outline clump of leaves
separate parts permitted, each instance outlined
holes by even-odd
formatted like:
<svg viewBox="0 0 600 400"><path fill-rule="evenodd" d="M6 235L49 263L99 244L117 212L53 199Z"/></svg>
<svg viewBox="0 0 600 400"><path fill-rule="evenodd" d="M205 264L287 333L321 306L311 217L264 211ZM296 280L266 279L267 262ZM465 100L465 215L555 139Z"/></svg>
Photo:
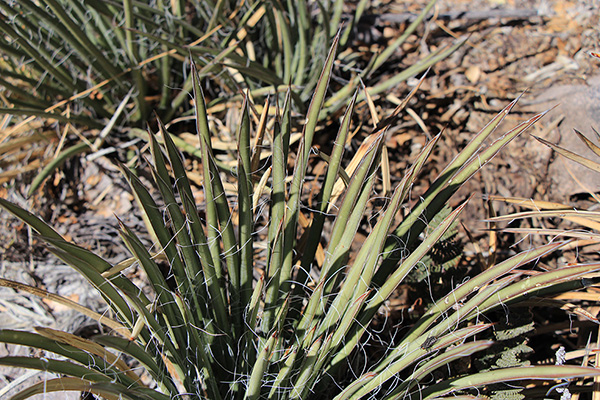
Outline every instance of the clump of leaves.
<svg viewBox="0 0 600 400"><path fill-rule="evenodd" d="M551 218L557 226L553 228L545 226L541 228L535 226L531 227L510 227L502 229L503 232L512 233L520 235L539 235L550 241L560 238L568 238L572 241L562 249L567 253L574 250L578 257L586 258L587 248L598 244L599 240L598 231L600 227L598 223L599 214L595 211L576 208L571 205L557 202L513 197L509 198L497 196L490 196L490 200L503 201L528 210L491 218L491 222L510 222L529 219L540 221ZM559 307L582 320L589 321L599 324L597 316L587 311L585 304L587 293L579 291L579 286L573 286L568 282L564 282L559 291L551 290L546 299L536 301L541 305ZM538 137L534 138L549 147L562 156L595 171L600 172L600 164L595 161ZM574 129L575 135L595 154L600 156L600 147L591 139ZM587 280L588 292L593 292L597 283L597 274L590 274L583 277ZM523 354L527 349L518 345L510 350L517 353L521 350ZM583 357L582 365L586 365L590 361L587 357ZM600 134L593 128L595 139L600 139ZM599 201L596 194L590 193L591 197ZM553 268L551 265L545 268ZM514 393L523 391L519 390Z"/></svg>
<svg viewBox="0 0 600 400"><path fill-rule="evenodd" d="M342 13L346 3L339 1L314 4L307 1L252 1L216 2L157 1L148 3L132 1L51 0L47 2L1 0L0 5L0 47L4 55L0 65L0 83L4 100L0 113L15 117L1 137L12 137L11 149L20 148L27 143L52 139L47 135L33 135L25 142L18 136L23 131L32 128L36 117L65 125L64 134L53 161L43 160L44 169L34 181L30 194L59 166L68 159L82 153L97 152L109 136L132 139L132 128L142 128L153 109L165 123L189 120L193 112L188 98L192 88L192 76L188 74L190 57L196 63L198 76L211 82L206 87L212 100L207 106L222 110L241 101L240 89L247 89L253 99L260 99L270 93L291 90L292 109L305 113L327 55L329 45L344 17L346 22L341 40L348 44L354 26L365 10L366 2L362 0L347 17ZM454 52L465 40L461 40L449 47L441 47L386 82L376 83L375 73L417 29L436 2L432 0L405 32L357 73L351 69L343 73L344 85L339 85L318 117L322 118L342 108L362 79L368 83L372 80L371 95L380 93L420 72ZM355 63L353 52L346 52L341 65ZM318 6L319 13L311 12Z"/></svg>
<svg viewBox="0 0 600 400"><path fill-rule="evenodd" d="M510 233L543 235L548 238L570 238L574 240L568 247L572 249L580 249L579 251L584 252L585 247L597 244L600 239L598 233L600 229L598 222L600 214L592 210L578 209L568 204L534 199L516 198L508 198L497 196L491 196L490 200L504 201L519 207L531 210L492 218L491 221L495 222L519 220L531 218L553 218L571 225L567 228L558 228L554 229L548 228L507 228L503 230ZM538 137L534 137L539 141L552 149L562 156L594 171L600 172L600 163ZM574 133L594 154L600 156L600 147L582 133L575 129ZM596 202L600 201L596 193L590 193L590 197ZM593 128L595 138L600 140L600 134Z"/></svg>
<svg viewBox="0 0 600 400"><path fill-rule="evenodd" d="M0 364L55 372L59 377L32 386L13 396L14 400L49 391L77 390L95 393L109 399L121 398L166 400L178 397L220 399L357 399L377 393L377 398L439 399L498 381L569 378L600 375L596 369L568 366L509 368L444 379L428 385L430 372L490 346L493 342L474 338L491 324L479 322L482 314L563 282L582 284L577 278L599 266L572 266L523 280L518 268L564 245L561 241L526 251L491 267L438 299L404 337L367 371L347 371L351 359L369 334L369 325L387 299L458 218L466 202L451 212L414 245L431 220L444 208L452 194L510 141L543 116L539 115L508 131L486 147L482 145L516 103L512 103L484 127L440 174L419 202L396 228L393 222L440 136L429 141L398 185L363 245L351 258L349 253L379 172L385 132L402 108L378 124L364 142L356 167L341 174L344 148L357 95L348 100L316 206L309 210L302 206L303 191L319 114L323 108L339 38L335 39L312 97L298 148L293 155L289 145L291 133L291 91L282 104L276 104L268 168L259 171L254 162L262 146L253 144L252 135L248 97L244 102L236 136L237 151L236 192L229 197L213 153L206 106L196 70L192 71L196 121L203 173L203 204L199 207L181 157L169 133L159 121L159 135L149 132L152 183L162 197L156 200L132 171L122 168L157 244L153 252L143 246L134 231L122 224L121 237L134 258L117 266L66 240L37 217L1 198L0 205L30 225L58 256L86 278L102 295L113 313L100 315L59 297L52 298L76 308L113 330L111 334L82 339L68 333L37 326L34 332L0 330L1 342L25 345L55 353L62 358L38 357L1 357ZM145 272L151 290L147 292L136 286L121 271L135 262ZM132 358L152 376L155 385L146 386L122 355ZM318 270L313 266L319 243L327 233L323 264ZM44 296L48 293L14 282L1 280L2 285ZM332 205L334 188L344 175L350 176L342 185L342 196ZM302 219L308 219L306 241L299 240ZM269 205L268 217L263 221L263 200ZM162 257L168 265L166 272L156 262ZM266 237L264 247L257 245L262 231ZM332 229L326 233L326 219L333 219ZM292 159L294 167L290 176L286 167ZM265 107L262 117L270 115L269 107Z"/></svg>

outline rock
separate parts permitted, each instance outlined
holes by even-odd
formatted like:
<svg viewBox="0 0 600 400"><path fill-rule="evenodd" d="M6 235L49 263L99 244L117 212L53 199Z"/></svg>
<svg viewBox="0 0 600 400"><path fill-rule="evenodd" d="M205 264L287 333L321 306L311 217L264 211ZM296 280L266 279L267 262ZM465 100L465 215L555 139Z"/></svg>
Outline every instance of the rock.
<svg viewBox="0 0 600 400"><path fill-rule="evenodd" d="M592 129L600 126L600 75L588 79L582 85L563 85L551 87L540 94L530 105L532 111L542 111L558 105L549 115L551 121L562 118L559 124L546 135L546 139L564 148L597 162L600 162L600 157L596 156L576 135L572 129L577 129L594 142L599 143ZM529 146L533 152L532 161L549 154L546 182L549 190L548 195L551 200L562 202L568 201L569 197L582 193L595 192L600 192L600 178L599 174L570 160L553 152L549 153L547 146L532 140Z"/></svg>

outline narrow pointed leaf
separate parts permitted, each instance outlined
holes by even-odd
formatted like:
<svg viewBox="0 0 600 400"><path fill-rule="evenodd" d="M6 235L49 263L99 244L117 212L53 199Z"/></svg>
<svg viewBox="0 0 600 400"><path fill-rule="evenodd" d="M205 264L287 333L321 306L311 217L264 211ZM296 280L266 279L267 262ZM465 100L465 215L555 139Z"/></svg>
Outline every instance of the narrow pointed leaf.
<svg viewBox="0 0 600 400"><path fill-rule="evenodd" d="M338 308L348 303L349 297L354 294L350 303L354 303L366 291L369 286L382 251L389 233L392 224L398 211L419 173L435 146L441 136L438 135L424 147L414 164L405 175L400 184L396 187L388 206L374 228L357 254L353 264L350 268L344 281L344 285L332 305L332 309Z"/></svg>
<svg viewBox="0 0 600 400"><path fill-rule="evenodd" d="M254 247L253 240L253 230L254 228L252 206L253 190L251 163L250 132L249 105L248 104L249 100L246 96L241 110L242 115L237 134L238 156L238 207L239 219L238 236L240 252L239 263L237 272L239 285L237 289L238 293L235 297L239 298L239 302L238 309L249 303L252 291Z"/></svg>
<svg viewBox="0 0 600 400"><path fill-rule="evenodd" d="M325 215L332 193L334 186L341 171L341 162L344 151L345 144L349 133L351 119L358 92L357 90L352 98L342 119L342 122L337 134L329 161L327 173L320 190L319 197L311 226L311 231L307 245L304 252L301 264L304 270L308 270L310 263L313 262L316 250L320 241L325 219ZM299 282L305 282L302 278Z"/></svg>
<svg viewBox="0 0 600 400"><path fill-rule="evenodd" d="M264 345L260 353L258 354L257 361L254 365L244 399L255 400L259 398L263 384L263 376L269 364L269 359L272 353L277 337L277 333L273 333Z"/></svg>
<svg viewBox="0 0 600 400"><path fill-rule="evenodd" d="M18 218L30 226L42 236L48 238L52 238L58 240L64 240L61 235L39 218L34 215L28 211L4 199L0 198L0 206L5 209Z"/></svg>
<svg viewBox="0 0 600 400"><path fill-rule="evenodd" d="M434 370L449 364L454 361L464 359L475 353L486 349L493 345L493 341L475 341L450 348L443 353L429 360L418 368L411 376L411 377L402 384L391 394L384 399L389 400L396 399L402 393L411 389L421 381Z"/></svg>
<svg viewBox="0 0 600 400"><path fill-rule="evenodd" d="M36 327L35 331L42 336L51 340L61 345L66 345L84 352L95 359L100 360L93 363L88 362L87 364L95 368L100 368L105 370L109 368L113 369L117 372L116 376L122 383L130 385L136 384L139 378L123 360L119 356L108 351L106 349L94 342L66 332L49 328L40 327Z"/></svg>
<svg viewBox="0 0 600 400"><path fill-rule="evenodd" d="M49 351L77 362L111 378L130 385L136 381L136 376L127 372L128 368L123 365L123 361L117 361L115 355L109 354L99 346L95 347L87 341L81 338L76 342L77 339L67 338L70 334L58 331L57 335L62 335L61 340L56 340L49 334L42 335L29 332L4 329L0 331L0 342L30 347ZM119 367L124 368L120 370L113 365L116 361ZM103 353L107 353L105 358ZM70 343L66 342L70 339ZM93 349L92 353L89 349Z"/></svg>
<svg viewBox="0 0 600 400"><path fill-rule="evenodd" d="M346 339L346 345L341 349L336 357L332 360L331 364L335 369L339 364L351 351L356 346L369 323L381 305L391 294L402 281L410 271L430 249L433 245L450 226L468 203L465 202L444 219L444 221L421 243L418 248L407 257L383 285L379 288L368 302L364 310L359 314L359 319L351 331Z"/></svg>
<svg viewBox="0 0 600 400"><path fill-rule="evenodd" d="M568 379L600 376L600 371L593 368L573 366L547 366L518 367L502 369L496 369L492 371L478 373L442 382L425 389L410 398L430 399L452 393L461 390L477 388L485 385L522 380L549 380Z"/></svg>
<svg viewBox="0 0 600 400"><path fill-rule="evenodd" d="M113 379L107 375L91 369L82 365L67 361L44 358L26 357L18 357L0 357L0 365L19 368L32 369L66 375L97 382L109 382Z"/></svg>
<svg viewBox="0 0 600 400"><path fill-rule="evenodd" d="M497 296L489 299L480 305L482 313L500 305L510 303L539 293L543 293L546 289L564 282L574 280L586 275L600 270L600 264L596 263L591 264L570 266L538 274L527 278L498 292Z"/></svg>
<svg viewBox="0 0 600 400"><path fill-rule="evenodd" d="M574 131L577 135L584 143L584 144L598 156L600 156L600 147L598 146L589 139L579 131L575 128Z"/></svg>
<svg viewBox="0 0 600 400"><path fill-rule="evenodd" d="M534 136L535 139L546 145L561 155L586 167L596 172L600 172L600 163L595 162L584 157L578 154L571 151L567 150L548 141L539 137Z"/></svg>
<svg viewBox="0 0 600 400"><path fill-rule="evenodd" d="M69 299L49 292L43 289L27 285L17 282L1 278L0 279L0 286L22 291L32 294L42 299L46 299L57 303L79 312L92 319L112 329L117 333L125 337L130 337L131 333L125 326L105 315L100 314Z"/></svg>
<svg viewBox="0 0 600 400"><path fill-rule="evenodd" d="M425 7L415 20L405 29L401 36L394 40L391 44L387 46L385 50L380 53L376 58L371 68L370 74L377 70L383 65L417 28L422 22L433 7L436 4L437 0L431 0Z"/></svg>
<svg viewBox="0 0 600 400"><path fill-rule="evenodd" d="M82 380L81 378L64 377L60 378L46 380L30 386L11 397L11 400L24 400L38 394L43 394L57 392L66 392L70 391L85 392L89 392L103 397L109 400L120 400L120 395L112 392L97 389L93 387L93 382L88 380Z"/></svg>
<svg viewBox="0 0 600 400"><path fill-rule="evenodd" d="M133 341L112 336L102 335L104 336L96 336L93 340L101 345L113 348L138 360L159 384L163 385L172 393L178 393L175 385L169 374L164 372L168 370L161 357L152 357L148 350L141 347Z"/></svg>

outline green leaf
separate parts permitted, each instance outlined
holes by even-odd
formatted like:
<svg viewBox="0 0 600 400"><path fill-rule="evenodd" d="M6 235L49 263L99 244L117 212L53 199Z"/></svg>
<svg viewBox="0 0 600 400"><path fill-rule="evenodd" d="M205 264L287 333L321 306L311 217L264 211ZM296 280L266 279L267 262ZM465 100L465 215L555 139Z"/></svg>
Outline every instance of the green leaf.
<svg viewBox="0 0 600 400"><path fill-rule="evenodd" d="M477 352L490 348L494 342L492 341L484 341L480 340L478 341L470 342L447 348L444 352L426 361L416 370L411 374L409 379L407 379L386 397L385 400L391 400L397 398L401 393L405 393L413 388L429 374L439 368L445 366L454 361L463 359Z"/></svg>
<svg viewBox="0 0 600 400"><path fill-rule="evenodd" d="M121 396L109 391L97 390L99 389L93 387L93 382L79 378L65 377L60 378L49 379L30 386L11 397L11 400L24 400L38 394L42 394L46 395L46 393L74 391L81 392L88 392L105 397L108 400L119 400Z"/></svg>
<svg viewBox="0 0 600 400"><path fill-rule="evenodd" d="M531 296L539 295L547 291L554 286L563 283L573 281L586 275L600 270L600 264L596 263L579 265L569 266L564 266L559 269L540 273L522 280L516 284L499 291L496 296L491 297L481 304L481 313L502 305L509 304L522 300Z"/></svg>
<svg viewBox="0 0 600 400"><path fill-rule="evenodd" d="M0 198L0 206L27 224L43 237L49 238L57 240L64 240L61 235L39 218L31 213L16 205L4 199Z"/></svg>
<svg viewBox="0 0 600 400"><path fill-rule="evenodd" d="M430 249L433 245L453 223L467 203L465 202L455 210L407 257L403 261L390 276L386 282L379 288L369 300L365 308L358 316L357 321L353 328L346 337L345 345L338 353L330 363L332 370L338 368L345 358L358 343L369 323L381 305L391 294L402 281L408 273Z"/></svg>
<svg viewBox="0 0 600 400"><path fill-rule="evenodd" d="M299 284L297 285L296 294L299 290L308 280L308 272L311 264L315 258L316 251L320 242L326 217L326 212L329 206L334 186L340 174L345 173L341 165L345 144L349 133L350 125L358 92L355 92L346 110L336 137L331 155L328 160L328 166L327 173L321 187L314 212L307 243L304 249L301 262L301 267L296 279Z"/></svg>
<svg viewBox="0 0 600 400"><path fill-rule="evenodd" d="M323 104L331 75L339 38L339 32L330 49L309 107L304 127L303 134L294 170L294 174L288 200L286 204L286 211L283 235L284 240L283 247L283 258L281 266L274 266L279 269L275 274L279 279L271 284L270 293L267 297L267 302L262 324L263 330L268 332L273 324L273 317L278 308L276 304L281 304L284 295L289 292L291 285L293 256L295 243L301 192L308 164L308 160L318 120L318 116Z"/></svg>
<svg viewBox="0 0 600 400"><path fill-rule="evenodd" d="M120 237L134 256L146 274L150 285L154 291L156 306L164 312L166 318L160 318L161 325L168 327L175 332L177 342L183 343L188 340L185 328L183 327L184 319L179 310L175 304L175 299L176 293L169 290L169 286L159 267L153 260L151 256L139 240L132 231L120 222L121 228Z"/></svg>
<svg viewBox="0 0 600 400"><path fill-rule="evenodd" d="M253 400L258 399L263 388L263 377L269 364L269 359L271 358L278 335L275 331L265 343L258 355L257 360L253 366L248 385L244 398L244 399Z"/></svg>
<svg viewBox="0 0 600 400"><path fill-rule="evenodd" d="M453 194L469 179L511 141L544 116L547 112L541 113L522 123L497 139L486 149L481 149L484 141L498 126L518 101L518 98L506 107L483 128L467 145L445 168L423 196L421 202L411 210L410 214L406 217L394 232L395 236L400 238L400 242L409 247L420 234L428 223L444 206ZM384 261L373 281L379 285L385 281L393 266L398 260L398 255L393 250L398 247L397 242L390 239L385 249Z"/></svg>
<svg viewBox="0 0 600 400"><path fill-rule="evenodd" d="M112 378L111 377L82 365L71 362L46 358L24 357L0 357L0 365L18 368L32 369L66 375L88 380L95 382L111 382Z"/></svg>
<svg viewBox="0 0 600 400"><path fill-rule="evenodd" d="M375 57L374 61L371 66L369 75L371 75L381 67L396 51L417 28L422 22L437 2L437 0L431 0L426 6L416 19L404 30L403 34L396 39L383 51Z"/></svg>
<svg viewBox="0 0 600 400"><path fill-rule="evenodd" d="M332 319L336 317L347 323L354 319L354 310L347 313L342 312L346 306L352 305L363 299L368 288L392 223L398 211L418 173L431 152L440 136L437 137L425 146L415 163L409 170L401 182L396 188L385 211L359 251L352 265L346 274L342 288L331 305L327 315L322 323L322 327L328 328ZM346 329L338 330L333 340L334 345L338 345L336 338L341 339L340 332L346 333Z"/></svg>
<svg viewBox="0 0 600 400"><path fill-rule="evenodd" d="M431 399L453 393L462 390L475 389L487 385L498 383L525 380L547 380L570 379L582 377L591 377L600 376L600 371L593 368L572 366L538 366L498 369L492 371L473 374L462 377L451 379L431 386L411 395L409 399Z"/></svg>
<svg viewBox="0 0 600 400"><path fill-rule="evenodd" d="M30 347L49 351L75 361L115 380L127 385L135 385L137 378L134 373L128 373L129 368L121 361L117 364L117 358L113 355L107 354L101 349L91 349L86 340L75 337L67 343L67 340L54 340L48 336L30 332L11 330L0 330L0 342ZM56 332L66 338L69 334L58 331Z"/></svg>
<svg viewBox="0 0 600 400"><path fill-rule="evenodd" d="M104 346L113 348L138 360L157 382L167 390L167 393L178 393L175 384L168 373L168 369L162 357L154 357L145 349L141 347L134 341L113 336L101 335L93 337L94 341Z"/></svg>
<svg viewBox="0 0 600 400"><path fill-rule="evenodd" d="M242 106L241 113L241 120L238 127L237 138L236 142L238 146L238 167L237 171L238 181L238 211L239 217L238 238L240 251L239 264L236 266L239 285L237 289L238 294L233 297L238 299L239 303L233 307L233 313L241 312L250 300L252 292L253 271L254 261L254 240L253 235L254 229L252 204L254 191L253 188L252 177L254 173L251 166L250 124L249 113L249 99L246 97Z"/></svg>

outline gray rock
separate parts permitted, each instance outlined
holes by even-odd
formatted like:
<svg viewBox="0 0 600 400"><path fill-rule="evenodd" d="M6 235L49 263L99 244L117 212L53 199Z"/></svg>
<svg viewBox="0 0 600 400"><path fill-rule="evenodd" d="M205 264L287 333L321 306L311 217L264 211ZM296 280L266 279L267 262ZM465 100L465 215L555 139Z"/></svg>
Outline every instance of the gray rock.
<svg viewBox="0 0 600 400"><path fill-rule="evenodd" d="M552 87L541 93L531 104L530 109L537 111L542 111L556 105L558 106L549 115L550 119L562 118L558 126L546 135L546 139L564 148L597 162L600 162L600 158L593 153L576 135L572 129L577 129L593 142L599 143L591 127L598 128L600 124L600 76L587 78L585 84L577 85L562 85ZM547 183L549 187L549 198L556 201L564 202L571 196L582 193L595 192L600 192L600 174L553 152L549 152L546 146L536 141L531 141L532 161L543 161L545 157L548 164L547 175Z"/></svg>

